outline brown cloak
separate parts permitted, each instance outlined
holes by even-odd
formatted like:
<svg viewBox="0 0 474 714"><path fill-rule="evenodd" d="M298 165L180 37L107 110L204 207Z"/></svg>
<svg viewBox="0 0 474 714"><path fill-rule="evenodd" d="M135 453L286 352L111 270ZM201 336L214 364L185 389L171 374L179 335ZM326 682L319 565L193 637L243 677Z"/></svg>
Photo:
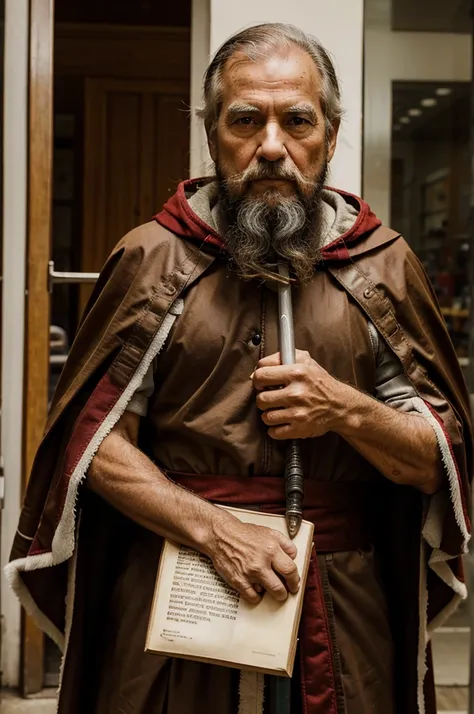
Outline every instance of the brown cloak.
<svg viewBox="0 0 474 714"><path fill-rule="evenodd" d="M27 610L61 647L67 647L74 597L77 516L81 511L80 486L98 446L121 416L153 358L161 351L181 309L180 297L202 278L215 261L221 261L219 238L206 226L190 216L181 224L176 205L182 205L187 182L157 222L135 230L119 243L101 273L56 391L45 434L35 460L6 576ZM432 678L425 676L425 663L429 634L466 595L460 555L466 551L470 528L468 509L472 451L468 398L462 375L435 297L420 264L400 236L380 226L362 200L347 196L361 211L354 231L325 249L320 267L335 297L342 289L372 322L401 361L424 406L424 414L435 429L447 474L446 487L429 500L414 490L385 482L379 497L378 546L383 555L384 572L396 652L397 710L398 714L434 713ZM339 706L330 681L305 681L304 707L308 714L334 714ZM330 646L320 641L320 650Z"/></svg>

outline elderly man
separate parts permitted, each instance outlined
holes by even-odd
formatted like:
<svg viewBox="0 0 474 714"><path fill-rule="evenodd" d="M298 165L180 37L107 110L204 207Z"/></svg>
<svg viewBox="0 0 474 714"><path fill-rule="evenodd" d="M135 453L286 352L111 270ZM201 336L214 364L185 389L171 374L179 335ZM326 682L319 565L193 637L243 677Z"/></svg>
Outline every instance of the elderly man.
<svg viewBox="0 0 474 714"><path fill-rule="evenodd" d="M283 475L286 439L299 439L306 478L305 516L315 521L315 548L305 595L297 670L292 680L291 711L312 714L435 714L428 641L429 633L465 594L460 557L469 538L468 499L471 447L467 397L459 367L430 286L415 256L398 234L384 227L360 198L325 187L327 169L335 150L341 115L339 84L329 55L317 41L292 26L268 24L244 30L221 46L206 72L203 115L216 174L213 179L184 182L154 221L133 231L119 243L102 272L58 387L44 440L38 452L7 574L25 606L65 651L58 711L64 714L232 714L258 711L246 684L239 702L239 672L214 665L162 658L143 651L162 537L168 537L207 554L220 574L251 603L258 603L264 589L279 601L300 588L293 543L273 530L244 524L214 503L284 510ZM293 286L297 365L281 366L278 350L275 260L289 264ZM271 688L266 687L264 711L275 709Z"/></svg>

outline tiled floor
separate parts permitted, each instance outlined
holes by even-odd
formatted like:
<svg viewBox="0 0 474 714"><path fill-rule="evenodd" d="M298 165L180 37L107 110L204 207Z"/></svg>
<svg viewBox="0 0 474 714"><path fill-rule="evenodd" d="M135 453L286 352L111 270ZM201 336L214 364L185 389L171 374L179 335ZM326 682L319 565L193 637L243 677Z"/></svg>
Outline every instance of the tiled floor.
<svg viewBox="0 0 474 714"><path fill-rule="evenodd" d="M470 635L468 626L473 615L467 600L451 617L447 626L439 629L433 637L433 652L435 671L435 680L438 686L437 693L438 711L443 714L466 714L468 706L469 662Z"/></svg>
<svg viewBox="0 0 474 714"><path fill-rule="evenodd" d="M56 704L54 699L31 699L27 700L19 698L9 694L5 695L2 692L0 703L0 714L55 714L56 710Z"/></svg>
<svg viewBox="0 0 474 714"><path fill-rule="evenodd" d="M450 687L448 688L437 688L437 702L439 714L445 714L448 712L466 712L468 705L468 688Z"/></svg>
<svg viewBox="0 0 474 714"><path fill-rule="evenodd" d="M435 634L433 638L433 656L435 672L435 680L437 684L437 693L438 713L462 714L466 712L468 705L469 666L469 654L470 636L468 628L461 626L441 628Z"/></svg>
<svg viewBox="0 0 474 714"><path fill-rule="evenodd" d="M435 680L438 686L457 686L466 687L469 683L469 656L470 636L468 628L442 628L433 636L433 654L435 669Z"/></svg>

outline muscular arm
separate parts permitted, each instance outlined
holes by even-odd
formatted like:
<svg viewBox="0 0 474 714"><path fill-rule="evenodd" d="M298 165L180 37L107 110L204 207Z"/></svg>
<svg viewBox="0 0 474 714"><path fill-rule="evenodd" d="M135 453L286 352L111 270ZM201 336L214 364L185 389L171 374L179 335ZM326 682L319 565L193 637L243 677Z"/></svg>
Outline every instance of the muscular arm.
<svg viewBox="0 0 474 714"><path fill-rule="evenodd" d="M338 433L350 443L387 478L401 484L411 485L428 494L434 493L442 485L443 469L435 433L424 417L399 411L337 380L330 375L305 352L297 351L297 365L279 366L279 355L273 355L261 360L253 377L254 385L258 391L257 404L263 412L262 419L269 427L269 435L276 439L296 439L320 436L330 431ZM281 390L267 390L277 385L284 385Z"/></svg>
<svg viewBox="0 0 474 714"><path fill-rule="evenodd" d="M176 540L185 545L201 550L210 539L213 517L218 514L215 506L172 483L137 446L137 439L140 420L138 416L126 411L116 426L103 442L93 460L88 474L87 485L125 515L146 528L164 537ZM181 514L179 521L175 514Z"/></svg>
<svg viewBox="0 0 474 714"><path fill-rule="evenodd" d="M345 406L345 413L340 413L333 429L344 438L385 476L396 482L412 485L427 494L431 494L438 490L443 480L443 468L435 433L423 416L398 411L347 385L338 383L340 404Z"/></svg>
<svg viewBox="0 0 474 714"><path fill-rule="evenodd" d="M262 588L270 592L278 601L287 598L287 589L295 593L299 586L299 577L294 561L296 549L293 543L275 530L243 523L232 515L170 481L137 446L140 417L127 411L112 431L103 441L90 467L86 483L88 487L125 515L151 531L201 551L211 558L218 572L251 603L258 602ZM287 581L285 586L278 574Z"/></svg>

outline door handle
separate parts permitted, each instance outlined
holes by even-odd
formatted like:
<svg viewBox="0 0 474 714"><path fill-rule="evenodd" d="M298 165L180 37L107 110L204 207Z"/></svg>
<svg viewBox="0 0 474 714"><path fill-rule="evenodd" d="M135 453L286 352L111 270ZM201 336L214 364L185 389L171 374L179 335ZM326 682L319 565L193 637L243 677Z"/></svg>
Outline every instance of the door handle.
<svg viewBox="0 0 474 714"><path fill-rule="evenodd" d="M49 261L48 266L48 289L51 294L54 284L86 284L95 283L99 277L99 273L79 272L59 272L54 270L54 261Z"/></svg>

